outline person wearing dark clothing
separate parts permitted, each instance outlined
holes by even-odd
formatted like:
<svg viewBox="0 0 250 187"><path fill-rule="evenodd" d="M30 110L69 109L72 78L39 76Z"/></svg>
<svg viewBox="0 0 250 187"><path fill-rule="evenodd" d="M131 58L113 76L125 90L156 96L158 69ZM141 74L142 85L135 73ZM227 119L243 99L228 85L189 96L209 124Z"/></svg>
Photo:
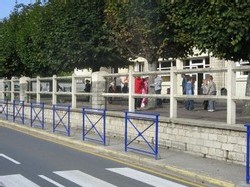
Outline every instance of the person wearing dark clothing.
<svg viewBox="0 0 250 187"><path fill-rule="evenodd" d="M194 95L194 81L192 77L188 78L188 82L187 80L185 91L186 89L186 95ZM188 110L193 110L194 108L194 101L192 100L187 100L185 103L185 108Z"/></svg>
<svg viewBox="0 0 250 187"><path fill-rule="evenodd" d="M182 76L182 90L184 96L186 94L186 90L187 78L185 74L180 75Z"/></svg>
<svg viewBox="0 0 250 187"><path fill-rule="evenodd" d="M85 86L84 91L88 93L91 91L91 85L89 80L86 80L86 82ZM87 100L89 103L90 96L87 96Z"/></svg>

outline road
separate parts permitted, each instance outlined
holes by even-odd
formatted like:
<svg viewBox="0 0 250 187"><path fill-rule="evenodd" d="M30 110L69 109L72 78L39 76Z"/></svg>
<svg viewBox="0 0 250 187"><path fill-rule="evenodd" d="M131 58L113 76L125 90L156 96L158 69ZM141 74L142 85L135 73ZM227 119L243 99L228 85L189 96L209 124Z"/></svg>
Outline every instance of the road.
<svg viewBox="0 0 250 187"><path fill-rule="evenodd" d="M159 177L154 174L139 169L135 167L127 166L117 162L111 159L107 159L87 153L58 144L44 140L6 128L0 126L0 187L21 187L19 186L32 187L41 186L48 187L52 186L65 187L85 186L86 187L114 187L112 186L127 187L133 186L140 187L154 186L161 187L179 187L190 186L190 183L184 184L177 184L180 182L173 182L166 178Z"/></svg>

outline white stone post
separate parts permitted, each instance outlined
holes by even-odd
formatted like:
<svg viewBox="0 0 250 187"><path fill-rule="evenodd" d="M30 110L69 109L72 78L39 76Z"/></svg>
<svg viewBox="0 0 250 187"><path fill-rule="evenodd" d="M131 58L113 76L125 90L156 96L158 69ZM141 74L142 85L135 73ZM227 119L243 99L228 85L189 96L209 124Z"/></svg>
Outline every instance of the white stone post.
<svg viewBox="0 0 250 187"><path fill-rule="evenodd" d="M4 99L4 90L5 92L4 83L4 79L1 79L0 82L0 90L1 94L0 95L0 99Z"/></svg>
<svg viewBox="0 0 250 187"><path fill-rule="evenodd" d="M105 92L106 81L104 77L102 76L108 74L107 72L103 71L98 71L100 72L96 72L92 73L92 104L92 108L99 109L105 109L105 97L102 96L102 93Z"/></svg>
<svg viewBox="0 0 250 187"><path fill-rule="evenodd" d="M57 102L57 94L56 96L57 88L57 81L56 77L58 76L54 75L53 74L52 83L52 104L56 104Z"/></svg>
<svg viewBox="0 0 250 187"><path fill-rule="evenodd" d="M179 77L178 75L177 78L176 82L177 80L176 84L177 88L176 94L179 93L183 94L182 93L182 83L181 85L182 81L182 78L180 74L179 73ZM176 59L176 68L179 69L183 69L183 61L179 60L181 59Z"/></svg>
<svg viewBox="0 0 250 187"><path fill-rule="evenodd" d="M132 95L134 92L134 85L135 79L133 75L132 76L133 70L133 68L129 68L129 85L128 83L129 89L129 101L128 99L129 103L129 112L134 112L135 110L135 100L133 96Z"/></svg>
<svg viewBox="0 0 250 187"><path fill-rule="evenodd" d="M232 99L235 95L236 89L236 72L232 70L235 66L235 63L231 62L233 63L228 63L227 76L227 124L235 124L236 122L236 102Z"/></svg>
<svg viewBox="0 0 250 187"><path fill-rule="evenodd" d="M27 79L28 81L28 77L22 76L19 80L20 89L19 94L20 92L20 101L24 101L27 102L27 98L26 93L28 84Z"/></svg>
<svg viewBox="0 0 250 187"><path fill-rule="evenodd" d="M36 102L39 103L40 103L41 97L41 93L40 95L41 89L41 85L40 78L41 77L37 76L36 81Z"/></svg>
<svg viewBox="0 0 250 187"><path fill-rule="evenodd" d="M72 87L71 91L72 95L72 108L76 108L76 97L77 99L76 94L76 81L75 74L72 74Z"/></svg>
<svg viewBox="0 0 250 187"><path fill-rule="evenodd" d="M10 89L11 95L11 99L10 97L11 101L13 101L15 97L14 96L14 79L16 78L12 77L11 80Z"/></svg>
<svg viewBox="0 0 250 187"><path fill-rule="evenodd" d="M179 84L177 82L177 74L174 72L178 69L175 67L171 67L170 74L170 119L178 117L177 116L177 99L175 98L174 97L175 94L177 94L177 88Z"/></svg>

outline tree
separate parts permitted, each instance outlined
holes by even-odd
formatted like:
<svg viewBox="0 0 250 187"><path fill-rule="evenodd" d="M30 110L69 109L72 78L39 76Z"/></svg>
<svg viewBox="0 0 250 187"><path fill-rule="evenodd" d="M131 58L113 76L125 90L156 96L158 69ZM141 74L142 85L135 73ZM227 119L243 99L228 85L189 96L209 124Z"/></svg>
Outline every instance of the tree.
<svg viewBox="0 0 250 187"><path fill-rule="evenodd" d="M166 3L160 3L156 0L152 0L150 1L127 1L120 3L119 2L113 3L108 3L106 10L106 20L111 32L110 34L113 36L113 42L118 46L122 54L128 58L141 56L147 59L150 64L157 64L159 57L167 58L178 58L186 56L191 52L192 43L183 33L179 33L177 28L174 22L172 22L173 8L173 4L165 2Z"/></svg>
<svg viewBox="0 0 250 187"><path fill-rule="evenodd" d="M155 0L150 0L146 1L122 1L121 3L112 1L107 3L106 14L106 21L109 28L113 43L119 47L120 53L127 58L145 57L149 63L149 70L156 71L158 60L161 57L166 59L171 58L178 58L186 56L192 52L192 40L190 40L184 32L179 32L179 25L175 24L173 16L174 16L173 7L175 5L167 1L163 2ZM149 83L153 84L153 78L152 75L149 79ZM153 107L152 102L150 102L149 107ZM151 88L150 93L155 92Z"/></svg>
<svg viewBox="0 0 250 187"><path fill-rule="evenodd" d="M12 66L12 68L8 66L2 70L2 74L34 76L34 75L49 76L63 72L71 72L76 68L92 68L94 71L99 69L102 66L122 67L128 65L128 60L122 57L112 43L109 42L109 37L104 22L104 5L103 1L94 0L96 1L77 2L65 1L66 2L51 1L44 5L36 4L27 6L21 5L21 9L4 22L2 28L4 41L6 41L4 49L5 57L3 62ZM18 61L14 63L12 52Z"/></svg>
<svg viewBox="0 0 250 187"><path fill-rule="evenodd" d="M250 62L250 34L250 5L248 2L240 1L231 1L233 2L225 1L207 1L205 2L197 0L187 3L182 3L177 10L175 8L176 15L175 20L182 28L183 32L188 33L194 42L197 47L203 51L207 50L212 53L216 57L234 61L246 60ZM250 75L248 74L246 89L246 96L250 96Z"/></svg>
<svg viewBox="0 0 250 187"><path fill-rule="evenodd" d="M174 7L175 17L175 22L180 25L184 33L186 33L191 37L195 44L195 46L203 51L209 50L214 56L228 60L236 61L243 60L250 60L250 34L249 36L250 28L249 24L250 22L250 7L249 3L241 1L202 1L196 0L187 3L183 3L177 2Z"/></svg>
<svg viewBox="0 0 250 187"><path fill-rule="evenodd" d="M0 71L1 76L4 77L10 78L14 75L20 75L24 71L24 67L19 58L16 46L16 37L15 32L17 27L18 21L17 16L15 13L11 15L11 21L6 22L8 21L4 20L1 24L0 29L1 40L0 47L0 53L1 58L0 63L1 68Z"/></svg>

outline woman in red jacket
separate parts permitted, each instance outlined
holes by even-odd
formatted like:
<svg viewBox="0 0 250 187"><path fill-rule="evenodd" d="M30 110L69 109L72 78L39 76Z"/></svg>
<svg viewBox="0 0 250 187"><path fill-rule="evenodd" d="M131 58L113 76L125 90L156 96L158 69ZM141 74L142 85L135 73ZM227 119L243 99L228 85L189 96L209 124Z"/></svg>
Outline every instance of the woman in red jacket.
<svg viewBox="0 0 250 187"><path fill-rule="evenodd" d="M135 94L142 94L142 90L144 85L143 80L142 81L141 77L136 77L135 80ZM141 102L142 98L135 98L135 107L136 109L140 109L141 105Z"/></svg>

